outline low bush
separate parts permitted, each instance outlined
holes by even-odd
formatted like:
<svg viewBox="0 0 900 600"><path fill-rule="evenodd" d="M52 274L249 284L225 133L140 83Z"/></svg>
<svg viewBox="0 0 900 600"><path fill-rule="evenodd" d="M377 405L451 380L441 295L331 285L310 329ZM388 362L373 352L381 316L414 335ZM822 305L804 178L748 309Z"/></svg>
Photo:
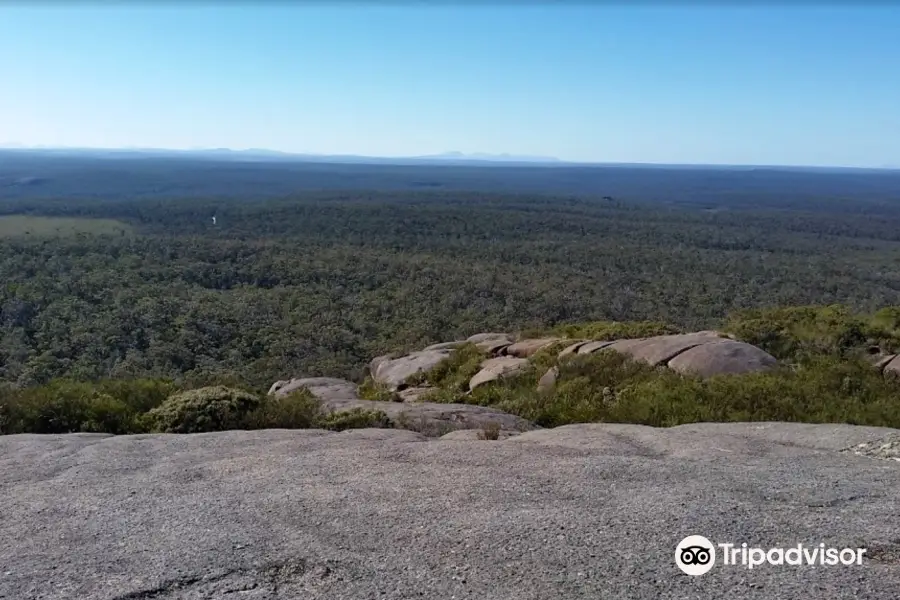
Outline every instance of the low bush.
<svg viewBox="0 0 900 600"><path fill-rule="evenodd" d="M258 395L238 389L221 386L212 386L178 393L171 396L160 406L151 410L147 415L147 420L153 431L169 433L195 433L246 428L248 419L261 404L262 400Z"/></svg>
<svg viewBox="0 0 900 600"><path fill-rule="evenodd" d="M335 431L341 431L349 429L372 428L393 428L393 424L384 411L370 410L357 407L346 411L341 411L330 413L319 420L318 426L324 429Z"/></svg>
<svg viewBox="0 0 900 600"><path fill-rule="evenodd" d="M7 387L0 389L0 434L27 433L49 433L102 432L114 434L138 433L145 430L138 416L162 403L172 389L169 382L162 380L106 380L94 383L86 383L62 379L53 381L41 386L22 389Z"/></svg>
<svg viewBox="0 0 900 600"><path fill-rule="evenodd" d="M429 371L419 373L407 382L411 385L421 385L426 384L431 386L450 390L463 391L467 389L469 380L481 370L481 364L487 357L474 344L468 343L458 347L451 355Z"/></svg>
<svg viewBox="0 0 900 600"><path fill-rule="evenodd" d="M399 397L395 392L391 390L384 384L375 381L370 377L366 377L363 382L358 387L358 394L360 398L373 401L400 401Z"/></svg>
<svg viewBox="0 0 900 600"><path fill-rule="evenodd" d="M307 390L301 389L280 397L275 395L262 397L259 406L245 417L243 429L297 429L316 428L324 416L320 401Z"/></svg>
<svg viewBox="0 0 900 600"><path fill-rule="evenodd" d="M468 382L486 357L474 344L464 344L432 371L414 376L408 383L435 387L422 401L475 404L494 407L547 427L586 422L611 422L666 426L707 421L778 421L847 423L900 428L900 377L885 377L871 366L867 352L900 351L900 307L888 307L870 316L856 315L840 305L747 311L730 317L723 329L770 352L783 362L784 367L770 372L700 378L637 362L611 350L558 358L563 343L542 350L530 358L530 366L520 374L488 383L469 393ZM58 379L44 385L22 389L0 385L0 433L62 433L94 431L119 434L153 431L185 432L274 428L324 428L335 430L363 427L398 427L435 433L435 425L400 416L394 424L383 412L359 409L328 414L307 390L281 397L243 390L238 381L184 391L185 381L180 382L181 392L171 380L106 380L89 383ZM625 323L596 323L559 326L553 333L574 338L610 339L675 333L677 329L651 322ZM395 400L397 395L369 379L360 386L360 396L374 400ZM536 390L539 378L552 366L558 369L555 387L541 393Z"/></svg>
<svg viewBox="0 0 900 600"><path fill-rule="evenodd" d="M771 372L718 376L705 379L680 374L664 367L654 367L612 351L603 351L587 355L575 355L556 361L559 371L555 388L542 394L536 390L536 379L546 369L532 369L520 375L486 384L469 393L443 388L435 390L427 399L433 401L470 403L494 407L530 420L544 428L576 423L597 422L634 423L655 426L670 426L698 422L756 421L835 422L900 428L900 382L885 378L865 360L823 355L811 356L794 369L785 367Z"/></svg>
<svg viewBox="0 0 900 600"><path fill-rule="evenodd" d="M488 423L479 430L476 437L480 440L496 440L500 439L501 427L498 423Z"/></svg>
<svg viewBox="0 0 900 600"><path fill-rule="evenodd" d="M682 333L681 328L663 323L650 321L627 321L623 322L611 321L595 321L589 322L559 325L549 330L544 330L540 332L533 332L539 335L556 335L573 339L610 340L646 337L671 334Z"/></svg>
<svg viewBox="0 0 900 600"><path fill-rule="evenodd" d="M284 396L269 396L220 385L174 392L171 382L159 380L105 381L92 383L58 380L41 386L22 389L6 386L0 387L0 434L100 432L115 434L152 433L193 433L234 430L323 428L333 430L368 427L393 427L384 412L359 409L328 414L317 399L307 390L299 390Z"/></svg>
<svg viewBox="0 0 900 600"><path fill-rule="evenodd" d="M900 350L900 307L887 307L870 316L853 314L848 308L840 305L824 306L807 306L751 310L735 313L726 320L724 330L735 335L739 339L760 347L780 360L801 363L814 359L818 356L829 356L842 358L863 356L870 348L894 352Z"/></svg>

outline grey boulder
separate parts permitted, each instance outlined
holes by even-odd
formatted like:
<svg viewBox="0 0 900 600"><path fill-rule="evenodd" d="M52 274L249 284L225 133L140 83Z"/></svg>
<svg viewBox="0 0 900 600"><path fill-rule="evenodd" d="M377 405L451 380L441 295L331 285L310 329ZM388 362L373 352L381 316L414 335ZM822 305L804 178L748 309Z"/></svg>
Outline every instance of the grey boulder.
<svg viewBox="0 0 900 600"><path fill-rule="evenodd" d="M579 355L584 355L593 353L604 349L616 342L614 341L593 341L580 345L575 352Z"/></svg>
<svg viewBox="0 0 900 600"><path fill-rule="evenodd" d="M508 347L513 343L507 339L495 339L493 340L486 340L475 344L476 348L483 353L492 356L498 356Z"/></svg>
<svg viewBox="0 0 900 600"><path fill-rule="evenodd" d="M771 370L778 366L778 361L771 355L759 348L750 344L729 339L721 339L699 345L677 355L667 363L668 367L681 373L698 375L705 377L722 374L738 374Z"/></svg>
<svg viewBox="0 0 900 600"><path fill-rule="evenodd" d="M513 338L509 333L498 333L488 332L486 333L481 333L473 335L467 338L466 341L470 343L477 344L488 341L507 341L512 344Z"/></svg>
<svg viewBox="0 0 900 600"><path fill-rule="evenodd" d="M419 373L424 373L429 371L452 355L453 349L436 349L415 352L396 358L381 357L370 364L370 373L375 381L384 385L391 391L400 390L408 386L408 380L413 376Z"/></svg>
<svg viewBox="0 0 900 600"><path fill-rule="evenodd" d="M317 398L324 401L337 399L346 400L359 400L357 385L349 381L335 378L319 377L315 378L296 378L275 382L269 390L269 395L284 396L302 389L308 390Z"/></svg>
<svg viewBox="0 0 900 600"><path fill-rule="evenodd" d="M547 338L527 339L515 343L507 347L505 351L506 355L514 356L520 358L527 358L537 353L542 349L560 341L562 338L552 337Z"/></svg>
<svg viewBox="0 0 900 600"><path fill-rule="evenodd" d="M537 391L544 393L549 392L554 389L559 373L559 369L557 365L549 369L539 380L537 386Z"/></svg>
<svg viewBox="0 0 900 600"><path fill-rule="evenodd" d="M397 395L402 402L407 402L411 403L415 402L419 402L422 397L434 391L435 388L428 386L420 386L418 387L410 387L397 392Z"/></svg>
<svg viewBox="0 0 900 600"><path fill-rule="evenodd" d="M589 340L580 340L573 343L559 352L558 358L563 358L567 356L575 354L581 347L589 343Z"/></svg>
<svg viewBox="0 0 900 600"><path fill-rule="evenodd" d="M894 356L881 367L882 373L886 375L900 375L900 355Z"/></svg>
<svg viewBox="0 0 900 600"><path fill-rule="evenodd" d="M510 356L503 356L485 360L481 364L481 370L469 380L469 389L472 390L483 384L503 378L512 376L522 372L529 367L529 361L524 358L518 358Z"/></svg>
<svg viewBox="0 0 900 600"><path fill-rule="evenodd" d="M359 409L384 412L396 428L415 430L429 436L435 436L459 429L478 429L493 423L500 426L502 430L519 432L535 429L535 425L524 419L493 408L464 404L451 404L427 402L416 402L416 398L410 393L403 397L404 390L398 393L404 402L373 401L361 399L357 393L357 386L349 381L330 378L306 378L274 383L271 394L284 395L299 389L307 389L319 400L323 411L329 413ZM419 391L419 397L431 388L408 388Z"/></svg>
<svg viewBox="0 0 900 600"><path fill-rule="evenodd" d="M464 341L455 341L439 343L433 344L423 349L423 351L440 350L450 350L458 348L458 347L463 345L467 342L463 340Z"/></svg>
<svg viewBox="0 0 900 600"><path fill-rule="evenodd" d="M530 431L539 427L520 417L506 413L497 409L475 405L425 402L413 403L368 401L363 400L355 402L330 403L335 410L350 410L356 408L383 411L396 427L418 432L429 437L437 437L456 430L479 429L492 425L499 426L501 430L517 432Z"/></svg>
<svg viewBox="0 0 900 600"><path fill-rule="evenodd" d="M624 353L633 359L655 365L665 364L677 355L683 352L700 345L723 339L714 332L697 332L697 333L655 336L626 345L625 341L611 345L611 349Z"/></svg>

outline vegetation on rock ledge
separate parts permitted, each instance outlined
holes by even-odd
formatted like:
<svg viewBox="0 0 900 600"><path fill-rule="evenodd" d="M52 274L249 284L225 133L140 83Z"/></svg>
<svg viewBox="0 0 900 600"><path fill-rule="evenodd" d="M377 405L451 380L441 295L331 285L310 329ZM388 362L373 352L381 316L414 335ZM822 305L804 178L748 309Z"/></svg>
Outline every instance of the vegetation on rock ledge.
<svg viewBox="0 0 900 600"><path fill-rule="evenodd" d="M875 348L894 351L900 338L897 308L886 308L870 316L856 315L841 306L784 308L732 316L723 328L746 340L757 343L782 359L782 367L770 372L702 378L682 375L664 367L653 367L612 351L558 358L561 342L535 353L524 371L467 391L466 382L476 373L485 357L474 344L465 344L433 370L415 377L411 383L433 387L420 401L466 403L493 407L546 427L585 422L615 422L665 426L704 421L774 421L835 422L900 428L900 384L896 376L884 376L866 356ZM233 384L180 390L174 382L160 379L128 379L87 382L60 379L37 387L0 387L0 433L106 432L116 434L150 432L194 432L226 429L398 427L416 429L417 423L394 423L381 411L360 409L328 413L307 390L280 397ZM366 378L360 387L360 396L372 400L397 400L397 396ZM613 330L649 331L626 324L589 323L575 327L578 332ZM538 390L537 381L551 368L557 368L556 384L549 390Z"/></svg>
<svg viewBox="0 0 900 600"><path fill-rule="evenodd" d="M487 331L530 332L573 338L611 339L717 328L768 351L785 365L779 372L698 380L638 365L609 354L560 360L549 348L532 357L529 370L466 393L465 384L483 359L474 347L461 347L448 362L414 382L433 386L432 399L494 406L545 425L601 420L667 425L698 420L764 419L838 421L900 426L897 383L868 366L871 355L900 350L900 307L878 308L896 302L900 268L900 211L893 195L851 202L841 198L760 198L751 191L738 203L723 199L709 212L684 196L677 206L634 195L612 203L586 196L356 191L299 193L278 199L142 197L8 200L0 209L7 225L0 242L0 432L139 431L213 427L309 427L384 422L376 413L322 417L314 398L271 399L264 395L273 381L290 377L337 376L361 383L362 398L397 401L398 395L365 381L367 362L388 351L405 352ZM170 413L161 408L172 395L212 386L242 390L260 402L228 395L238 406L217 418L202 408ZM536 392L536 381L553 366L559 367L558 383L551 392ZM33 230L19 235L23 222Z"/></svg>

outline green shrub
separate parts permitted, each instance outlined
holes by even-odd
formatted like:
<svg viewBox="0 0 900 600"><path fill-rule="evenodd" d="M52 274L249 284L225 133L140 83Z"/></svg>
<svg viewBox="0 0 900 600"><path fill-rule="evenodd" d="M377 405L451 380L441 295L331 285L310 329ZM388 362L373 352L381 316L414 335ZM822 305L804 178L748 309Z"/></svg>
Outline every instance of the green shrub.
<svg viewBox="0 0 900 600"><path fill-rule="evenodd" d="M366 377L362 384L358 388L358 394L360 398L373 401L401 401L396 392L392 391L384 384L375 381L370 377Z"/></svg>
<svg viewBox="0 0 900 600"><path fill-rule="evenodd" d="M498 440L500 436L501 428L499 424L491 422L486 424L478 431L477 436L478 440Z"/></svg>
<svg viewBox="0 0 900 600"><path fill-rule="evenodd" d="M862 356L872 345L888 351L900 350L900 332L896 326L900 310L896 307L888 307L871 316L854 315L848 308L840 305L821 307L809 306L751 310L737 313L727 319L724 329L742 340L760 347L779 359L799 363L824 355L842 358Z"/></svg>
<svg viewBox="0 0 900 600"><path fill-rule="evenodd" d="M409 381L409 385L420 385L424 384L449 390L460 391L467 391L469 379L481 370L481 364L487 357L474 344L468 343L458 347L451 355L429 371L420 373Z"/></svg>
<svg viewBox="0 0 900 600"><path fill-rule="evenodd" d="M749 311L730 316L725 328L739 338L759 346L789 364L776 371L700 379L631 360L626 355L610 351L558 358L558 352L568 341L546 348L530 358L530 367L519 374L480 386L469 393L468 382L480 369L485 356L472 344L464 344L433 370L411 378L410 384L427 384L435 388L423 401L468 403L494 407L548 427L587 422L615 422L665 426L707 421L756 421L839 422L900 428L900 378L884 378L864 356L873 346L885 351L900 350L900 307L887 307L870 316L856 315L841 305L824 307L797 307ZM165 379L80 381L58 380L25 389L0 384L0 433L62 433L92 431L120 434L149 431L186 432L275 428L324 428L334 430L362 427L398 427L433 432L453 425L414 421L401 415L395 424L382 412L360 408L325 415L320 402L305 389L281 398L242 390L237 382L232 386L214 385L176 393L176 384ZM553 333L574 338L612 339L674 333L677 329L656 323L598 323L559 326ZM360 396L374 400L394 400L396 395L368 378L360 386ZM556 386L542 394L536 391L537 381L550 367L558 367ZM203 379L200 372L191 384Z"/></svg>
<svg viewBox="0 0 900 600"><path fill-rule="evenodd" d="M341 411L330 413L319 420L318 426L324 429L335 431L341 431L349 429L370 428L391 428L393 424L384 411L369 410L358 407L345 411Z"/></svg>
<svg viewBox="0 0 900 600"><path fill-rule="evenodd" d="M407 412L402 412L397 418L395 427L419 433L429 437L440 437L457 429L451 423L444 421L429 419L421 415L417 418L410 417Z"/></svg>
<svg viewBox="0 0 900 600"><path fill-rule="evenodd" d="M133 433L138 428L135 419L138 413L123 401L104 392L95 385L65 380L56 380L45 385L24 390L7 388L0 391L0 433L6 434L19 433L37 433L52 434L82 432L105 432L115 434Z"/></svg>
<svg viewBox="0 0 900 600"><path fill-rule="evenodd" d="M769 421L863 424L877 426L900 427L900 407L896 402L899 387L883 380L878 372L862 361L841 361L835 358L820 358L794 371L789 370L714 377L705 380L683 377L674 374L658 379L640 382L624 391L609 416L610 421L636 423L658 426L668 426L696 422Z"/></svg>
<svg viewBox="0 0 900 600"><path fill-rule="evenodd" d="M244 428L252 430L259 429L304 429L317 427L322 417L322 410L320 401L307 390L301 389L286 395L280 396L273 395L264 397L257 408L248 414L244 421Z"/></svg>
<svg viewBox="0 0 900 600"><path fill-rule="evenodd" d="M248 418L262 405L262 398L258 395L238 389L221 386L213 386L186 391L172 395L162 405L148 412L148 420L152 425L153 431L169 433L191 433L220 431L246 428Z"/></svg>
<svg viewBox="0 0 900 600"><path fill-rule="evenodd" d="M134 413L144 413L160 405L171 395L177 391L175 384L170 380L162 379L105 379L92 384L101 392L107 394L127 405Z"/></svg>
<svg viewBox="0 0 900 600"><path fill-rule="evenodd" d="M612 351L602 351L593 354L570 356L558 361L559 372L556 385L549 393L537 393L535 373L531 372L486 384L467 394L452 390L439 389L429 396L430 401L463 402L494 407L530 420L543 427L554 427L573 423L600 422L634 423L655 426L670 426L698 422L761 421L834 422L900 427L900 384L885 379L864 360L816 355L794 369L784 368L769 372L719 376L706 379L682 375L664 367L654 367Z"/></svg>
<svg viewBox="0 0 900 600"><path fill-rule="evenodd" d="M662 323L649 321L628 321L624 322L608 321L590 322L558 325L545 334L558 335L573 339L608 340L627 339L681 333L681 328Z"/></svg>
<svg viewBox="0 0 900 600"><path fill-rule="evenodd" d="M234 373L224 373L216 371L210 372L199 368L182 374L175 382L178 390L185 391L218 386L244 390L261 396L267 394L269 387L262 388L248 385L245 379Z"/></svg>

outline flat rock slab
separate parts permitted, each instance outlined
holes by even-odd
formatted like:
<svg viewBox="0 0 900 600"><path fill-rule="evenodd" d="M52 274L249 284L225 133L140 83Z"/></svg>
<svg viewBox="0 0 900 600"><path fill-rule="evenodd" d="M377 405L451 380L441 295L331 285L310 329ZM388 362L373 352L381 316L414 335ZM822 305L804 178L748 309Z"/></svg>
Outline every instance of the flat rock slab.
<svg viewBox="0 0 900 600"><path fill-rule="evenodd" d="M885 375L889 374L900 375L900 356L894 356L881 367L882 371Z"/></svg>
<svg viewBox="0 0 900 600"><path fill-rule="evenodd" d="M6 600L255 600L408 598L518 600L624 598L724 598L766 600L775 598L894 599L900 586L900 463L839 452L844 448L896 435L897 431L847 426L772 424L690 425L667 430L625 425L587 425L532 432L497 441L434 440L406 431L271 431L113 437L94 435L0 437L0 596ZM802 544L868 548L863 566L765 566L754 569L717 564L705 576L688 577L674 567L674 549L680 540L695 533L722 542L768 547Z"/></svg>
<svg viewBox="0 0 900 600"><path fill-rule="evenodd" d="M696 333L656 336L631 344L626 347L622 344L614 344L611 348L625 353L635 360L645 362L655 366L664 364L680 353L699 345L723 339L714 332L700 332Z"/></svg>
<svg viewBox="0 0 900 600"><path fill-rule="evenodd" d="M898 356L894 354L875 354L873 355L865 355L864 359L872 364L877 369L881 371L892 361Z"/></svg>
<svg viewBox="0 0 900 600"><path fill-rule="evenodd" d="M559 352L558 358L562 358L576 353L581 347L591 342L588 340L580 340L571 344Z"/></svg>
<svg viewBox="0 0 900 600"><path fill-rule="evenodd" d="M900 434L893 434L880 439L864 442L844 450L858 455L887 460L900 461Z"/></svg>
<svg viewBox="0 0 900 600"><path fill-rule="evenodd" d="M481 370L470 379L469 384L469 389L472 390L483 384L503 378L512 376L517 374L528 368L529 364L528 360L524 358L518 358L510 356L502 356L485 360L481 364Z"/></svg>
<svg viewBox="0 0 900 600"><path fill-rule="evenodd" d="M466 341L452 341L450 342L445 342L441 343L433 344L423 349L423 351L455 349L467 343Z"/></svg>
<svg viewBox="0 0 900 600"><path fill-rule="evenodd" d="M467 342L477 344L488 341L506 341L510 343L513 343L513 338L510 334L506 333L486 332L488 333L481 333L470 336L466 340Z"/></svg>
<svg viewBox="0 0 900 600"><path fill-rule="evenodd" d="M508 347L512 344L512 341L508 339L491 339L482 341L475 344L477 349L486 354L493 356L500 355L501 351Z"/></svg>
<svg viewBox="0 0 900 600"><path fill-rule="evenodd" d="M622 339L614 341L609 345L603 348L604 350L609 349L620 353L629 354L632 348L639 347L646 342L648 338L632 338L630 339Z"/></svg>
<svg viewBox="0 0 900 600"><path fill-rule="evenodd" d="M308 389L313 395L322 400L332 400L336 399L349 400L358 400L357 385L349 381L335 378L319 377L317 378L296 378L275 382L268 392L277 396L284 396L302 389Z"/></svg>
<svg viewBox="0 0 900 600"><path fill-rule="evenodd" d="M377 382L383 384L392 391L402 389L406 384L408 379L417 373L429 371L446 359L450 357L453 351L452 349L439 349L437 350L426 350L415 352L396 358L383 358L375 364L375 368L371 371L373 379Z"/></svg>
<svg viewBox="0 0 900 600"><path fill-rule="evenodd" d="M758 347L742 342L726 339L721 339L694 347L676 356L667 363L668 367L678 372L695 374L705 377L722 374L736 374L765 371L778 367L778 361L772 356Z"/></svg>
<svg viewBox="0 0 900 600"><path fill-rule="evenodd" d="M506 413L495 408L466 404L427 402L395 402L343 399L331 399L323 401L323 407L330 412L345 411L358 409L383 411L398 428L416 431L430 437L438 437L449 432L462 429L479 429L491 424L499 425L502 430L519 432L533 430L537 428L534 424L520 417Z"/></svg>
<svg viewBox="0 0 900 600"><path fill-rule="evenodd" d="M408 402L410 403L419 402L422 397L436 390L432 387L423 386L421 387L413 387L405 389L397 393L397 395L402 402Z"/></svg>
<svg viewBox="0 0 900 600"><path fill-rule="evenodd" d="M542 349L555 343L561 341L561 338L541 338L539 339L531 339L519 341L507 347L505 353L508 355L520 358L526 358L532 356Z"/></svg>
<svg viewBox="0 0 900 600"><path fill-rule="evenodd" d="M590 354L604 349L616 342L614 341L593 341L582 345L577 348L576 353L580 355Z"/></svg>
<svg viewBox="0 0 900 600"><path fill-rule="evenodd" d="M482 437L483 433L481 430L468 429L464 430L458 430L444 435L440 437L441 440L458 441L495 441L493 440L487 440ZM522 434L516 432L512 432L503 430L498 433L498 439L502 440Z"/></svg>

